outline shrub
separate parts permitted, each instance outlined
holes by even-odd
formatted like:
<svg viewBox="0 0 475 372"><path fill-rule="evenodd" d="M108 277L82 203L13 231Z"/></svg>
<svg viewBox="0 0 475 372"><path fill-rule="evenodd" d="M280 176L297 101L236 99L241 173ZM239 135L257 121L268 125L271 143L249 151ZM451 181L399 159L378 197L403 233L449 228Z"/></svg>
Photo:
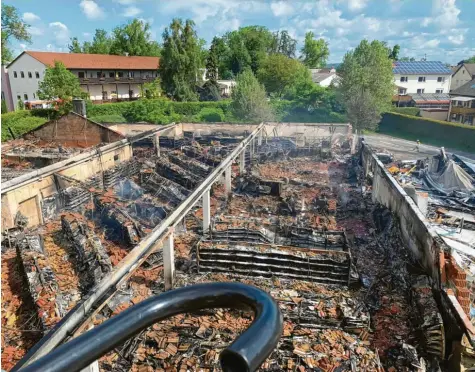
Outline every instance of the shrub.
<svg viewBox="0 0 475 372"><path fill-rule="evenodd" d="M7 105L5 100L2 99L1 102L1 111L2 115L3 113L7 113L8 111Z"/></svg>
<svg viewBox="0 0 475 372"><path fill-rule="evenodd" d="M127 120L121 115L115 114L111 114L113 115L100 115L92 117L90 117L90 120L100 123L127 123Z"/></svg>
<svg viewBox="0 0 475 372"><path fill-rule="evenodd" d="M379 132L413 140L419 139L423 142L429 143L438 146L443 146L450 147L464 151L475 152L475 127L461 124L435 120L426 118L394 113L385 113L379 125Z"/></svg>
<svg viewBox="0 0 475 372"><path fill-rule="evenodd" d="M210 122L223 122L225 118L225 116L222 109L218 108L202 108L197 117L199 121Z"/></svg>
<svg viewBox="0 0 475 372"><path fill-rule="evenodd" d="M6 141L12 139L12 137L8 129L10 127L14 133L16 137L18 137L34 129L48 121L49 120L45 118L32 116L31 111L24 110L2 114L1 137L1 141Z"/></svg>
<svg viewBox="0 0 475 372"><path fill-rule="evenodd" d="M391 110L391 112L409 115L414 116L420 116L420 109L416 107L393 107Z"/></svg>

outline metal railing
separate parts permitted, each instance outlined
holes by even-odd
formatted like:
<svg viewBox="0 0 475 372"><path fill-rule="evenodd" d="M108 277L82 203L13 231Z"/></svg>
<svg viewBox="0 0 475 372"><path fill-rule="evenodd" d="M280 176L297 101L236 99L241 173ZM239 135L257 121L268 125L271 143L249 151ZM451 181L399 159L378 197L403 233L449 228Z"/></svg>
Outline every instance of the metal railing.
<svg viewBox="0 0 475 372"><path fill-rule="evenodd" d="M253 310L255 315L253 322L232 344L222 351L219 357L223 371L256 371L277 345L283 328L282 316L278 306L270 295L258 288L240 283L205 283L177 289L148 299L128 309L91 330L61 346L21 370L25 372L41 371L58 372L79 371L141 331L159 321L178 314L212 308L232 308L236 309L249 308Z"/></svg>

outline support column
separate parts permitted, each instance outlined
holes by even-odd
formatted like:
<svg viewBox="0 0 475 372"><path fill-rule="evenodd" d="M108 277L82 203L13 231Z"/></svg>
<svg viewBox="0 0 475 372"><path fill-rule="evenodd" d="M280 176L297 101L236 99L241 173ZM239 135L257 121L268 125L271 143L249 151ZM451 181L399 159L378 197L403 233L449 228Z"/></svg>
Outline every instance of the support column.
<svg viewBox="0 0 475 372"><path fill-rule="evenodd" d="M231 177L231 165L229 165L226 169L224 173L225 173L225 189L226 195L227 195L231 194L232 190Z"/></svg>
<svg viewBox="0 0 475 372"><path fill-rule="evenodd" d="M174 233L170 231L170 233L163 243L163 256L164 270L165 290L170 290L173 288L175 271L174 254Z"/></svg>
<svg viewBox="0 0 475 372"><path fill-rule="evenodd" d="M155 146L156 154L159 158L160 156L160 149L159 138L159 134L157 133L155 137Z"/></svg>
<svg viewBox="0 0 475 372"><path fill-rule="evenodd" d="M210 227L211 212L210 211L210 189L209 189L204 192L203 197L202 203L203 213L203 232L208 232Z"/></svg>
<svg viewBox="0 0 475 372"><path fill-rule="evenodd" d="M240 155L240 173L243 174L245 173L245 162L246 148L244 148Z"/></svg>
<svg viewBox="0 0 475 372"><path fill-rule="evenodd" d="M262 144L262 130L261 130L258 135L258 146L261 146Z"/></svg>

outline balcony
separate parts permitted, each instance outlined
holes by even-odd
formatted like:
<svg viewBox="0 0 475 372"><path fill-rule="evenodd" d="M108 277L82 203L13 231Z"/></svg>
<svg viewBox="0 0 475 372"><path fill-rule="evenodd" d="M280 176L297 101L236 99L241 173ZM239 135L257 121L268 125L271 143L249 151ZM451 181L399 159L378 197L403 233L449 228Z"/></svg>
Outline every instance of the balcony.
<svg viewBox="0 0 475 372"><path fill-rule="evenodd" d="M130 77L132 78L126 77L105 77L103 78L79 78L80 84L95 85L110 84L140 84L152 82L157 78L151 77Z"/></svg>
<svg viewBox="0 0 475 372"><path fill-rule="evenodd" d="M460 114L464 115L469 114L475 114L475 107L468 107L456 106L452 106L451 109L451 114Z"/></svg>

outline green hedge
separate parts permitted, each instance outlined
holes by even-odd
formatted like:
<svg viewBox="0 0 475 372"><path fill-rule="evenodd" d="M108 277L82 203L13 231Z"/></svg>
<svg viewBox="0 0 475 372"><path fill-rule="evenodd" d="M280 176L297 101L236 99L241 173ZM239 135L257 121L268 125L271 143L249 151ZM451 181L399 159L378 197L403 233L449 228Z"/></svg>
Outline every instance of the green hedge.
<svg viewBox="0 0 475 372"><path fill-rule="evenodd" d="M378 129L380 133L392 135L413 140L419 139L423 143L457 149L463 151L475 152L475 127L454 123L395 113L384 113Z"/></svg>
<svg viewBox="0 0 475 372"><path fill-rule="evenodd" d="M420 109L416 107L393 107L390 111L394 113L405 114L405 115L416 116L420 116Z"/></svg>
<svg viewBox="0 0 475 372"><path fill-rule="evenodd" d="M22 110L3 114L1 116L1 142L6 141L12 139L11 135L8 129L9 126L13 131L16 137L20 136L32 130L48 121L50 119L43 117L33 116L32 111L26 110Z"/></svg>
<svg viewBox="0 0 475 372"><path fill-rule="evenodd" d="M88 118L91 120L100 123L125 123L128 121L122 115L114 114L112 115L101 115L90 117Z"/></svg>
<svg viewBox="0 0 475 372"><path fill-rule="evenodd" d="M329 108L323 107L315 109L310 111L296 102L295 101L281 100L272 100L270 103L274 111L277 121L288 122L322 123L344 123L348 122L346 115L331 111Z"/></svg>

